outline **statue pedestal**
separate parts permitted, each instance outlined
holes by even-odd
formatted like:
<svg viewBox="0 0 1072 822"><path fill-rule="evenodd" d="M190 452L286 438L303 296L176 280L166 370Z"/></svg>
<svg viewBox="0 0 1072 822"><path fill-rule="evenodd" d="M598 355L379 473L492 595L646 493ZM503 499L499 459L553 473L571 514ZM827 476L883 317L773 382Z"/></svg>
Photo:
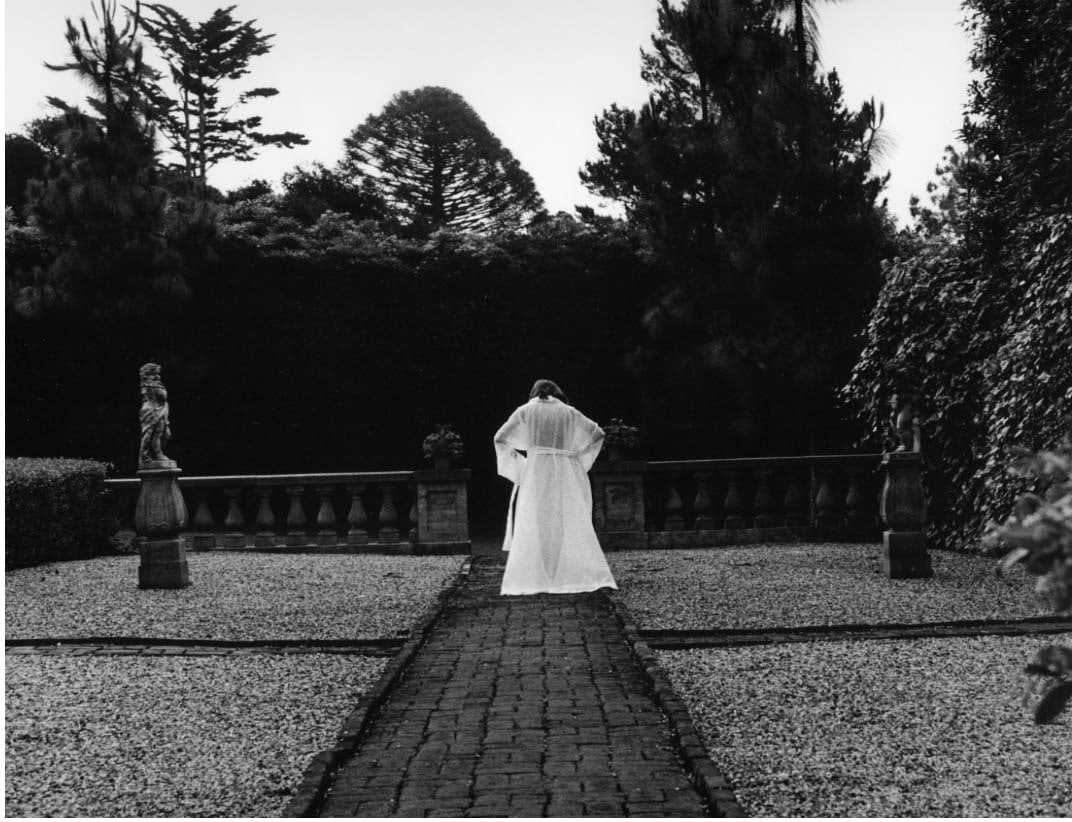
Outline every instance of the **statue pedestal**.
<svg viewBox="0 0 1072 822"><path fill-rule="evenodd" d="M139 589L171 589L188 587L189 583L185 544L179 535L187 525L187 510L176 479L182 472L173 460L158 460L141 464L138 474L142 481L135 513L135 530L143 539L139 572Z"/></svg>
<svg viewBox="0 0 1072 822"><path fill-rule="evenodd" d="M884 532L884 548L883 569L889 578L928 578L933 576L924 529L926 514L925 496L922 481L922 457L918 452L900 451L885 454L882 465L886 473L880 504L880 515L890 529Z"/></svg>
<svg viewBox="0 0 1072 822"><path fill-rule="evenodd" d="M190 586L184 540L180 538L165 540L149 540L141 544L141 562L139 568L139 589L175 589Z"/></svg>
<svg viewBox="0 0 1072 822"><path fill-rule="evenodd" d="M927 548L926 536L922 531L902 532L887 530L883 536L884 555L883 560L883 570L890 579L927 578L934 576Z"/></svg>

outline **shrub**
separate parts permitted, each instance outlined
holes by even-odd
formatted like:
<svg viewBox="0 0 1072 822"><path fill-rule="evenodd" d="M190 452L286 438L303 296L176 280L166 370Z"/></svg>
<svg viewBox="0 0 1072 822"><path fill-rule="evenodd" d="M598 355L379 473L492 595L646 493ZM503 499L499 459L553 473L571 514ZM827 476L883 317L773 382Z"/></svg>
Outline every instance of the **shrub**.
<svg viewBox="0 0 1072 822"><path fill-rule="evenodd" d="M928 471L925 481L932 498L929 505L931 537L940 548L975 549L988 521L1001 519L1027 483L1006 470L1007 455L1017 446L1052 448L1061 440L1063 415L1072 409L1072 351L1068 336L1068 305L1072 304L1072 216L1034 216L1011 232L1003 266L994 266L956 246L937 241L926 244L908 259L885 264L886 279L866 330L865 345L845 394L863 411L872 436L887 430L888 397L907 387L919 392L924 403L923 445Z"/></svg>
<svg viewBox="0 0 1072 822"><path fill-rule="evenodd" d="M5 565L7 569L36 565L44 562L88 558L108 550L104 482L110 466L98 461L55 458L6 458L5 463L5 508L6 532Z"/></svg>
<svg viewBox="0 0 1072 822"><path fill-rule="evenodd" d="M1072 425L1070 434L1056 450L1037 453L1019 449L1013 469L1017 474L1032 479L1039 493L1029 492L1020 496L1016 502L1013 513L1004 525L992 528L987 538L990 542L1013 545L1001 564L1002 571L1018 563L1037 578L1036 591L1055 611L1072 610ZM1040 697L1035 710L1035 722L1048 722L1058 715L1072 696L1072 648L1050 644L1042 648L1025 670L1033 679L1027 695Z"/></svg>

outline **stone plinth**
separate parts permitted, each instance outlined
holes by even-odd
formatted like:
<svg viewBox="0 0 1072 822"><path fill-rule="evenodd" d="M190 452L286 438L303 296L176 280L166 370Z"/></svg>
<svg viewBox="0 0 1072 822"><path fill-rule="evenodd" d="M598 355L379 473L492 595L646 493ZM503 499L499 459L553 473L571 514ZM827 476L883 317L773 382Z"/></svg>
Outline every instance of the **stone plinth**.
<svg viewBox="0 0 1072 822"><path fill-rule="evenodd" d="M185 545L179 535L187 525L187 512L177 479L182 472L172 460L157 460L144 463L137 473L142 482L135 511L135 530L143 540L140 551L139 587L144 589L157 588L183 588L189 585Z"/></svg>
<svg viewBox="0 0 1072 822"><path fill-rule="evenodd" d="M417 528L416 543L425 546L470 545L468 515L467 486L470 472L464 469L442 471L416 471L413 476L417 486L416 508L417 514Z"/></svg>
<svg viewBox="0 0 1072 822"><path fill-rule="evenodd" d="M593 500L593 521L600 544L605 549L646 548L647 538L645 531L645 506L643 472L646 463L639 461L612 460L595 464L590 472Z"/></svg>
<svg viewBox="0 0 1072 822"><path fill-rule="evenodd" d="M924 529L926 515L924 492L921 475L923 458L919 452L900 451L885 454L882 463L886 476L880 503L880 515L888 527L884 534L884 571L891 578L928 578L933 576Z"/></svg>

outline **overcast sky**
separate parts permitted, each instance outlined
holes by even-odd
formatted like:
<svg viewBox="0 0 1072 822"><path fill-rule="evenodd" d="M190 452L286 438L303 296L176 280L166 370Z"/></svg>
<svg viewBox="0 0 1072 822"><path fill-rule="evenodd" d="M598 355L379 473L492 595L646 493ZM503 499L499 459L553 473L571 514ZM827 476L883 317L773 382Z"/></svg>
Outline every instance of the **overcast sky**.
<svg viewBox="0 0 1072 822"><path fill-rule="evenodd" d="M579 183L577 170L597 153L592 119L612 103L637 108L649 93L639 77L639 49L648 45L656 24L657 0L282 0L244 0L233 13L241 20L256 18L264 32L276 34L272 53L254 60L248 86L274 86L281 94L248 107L249 114L262 114L266 131L300 131L311 144L291 150L269 148L255 162L221 164L210 172L210 182L225 191L257 177L277 184L284 171L318 160L331 167L341 156L343 138L369 115L380 111L396 92L428 85L447 86L462 95L533 177L550 211L571 211L576 204L600 205ZM909 195L923 192L944 147L955 140L966 96L969 42L959 23L963 15L956 0L845 0L820 5L821 54L825 69L837 68L851 106L873 97L886 105L886 131L894 145L883 165L893 173L887 192L893 211L906 220ZM49 113L46 94L81 103L87 89L70 74L48 71L41 63L68 60L63 18L92 17L91 0L7 0L5 7L5 131L19 131L28 120ZM197 23L234 0L171 0L167 3Z"/></svg>

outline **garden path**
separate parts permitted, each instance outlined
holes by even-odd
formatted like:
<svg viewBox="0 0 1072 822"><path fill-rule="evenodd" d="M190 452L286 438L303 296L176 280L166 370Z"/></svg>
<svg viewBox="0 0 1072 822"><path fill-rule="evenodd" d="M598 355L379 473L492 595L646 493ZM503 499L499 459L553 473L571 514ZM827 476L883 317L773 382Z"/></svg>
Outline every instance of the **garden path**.
<svg viewBox="0 0 1072 822"><path fill-rule="evenodd" d="M604 593L502 597L498 594L503 562L477 556L468 579L446 603L427 638L358 743L353 755L339 766L317 811L321 816L706 816L711 811L691 782L665 715L653 699L651 679L632 649L609 597ZM726 790L726 805L737 808Z"/></svg>

